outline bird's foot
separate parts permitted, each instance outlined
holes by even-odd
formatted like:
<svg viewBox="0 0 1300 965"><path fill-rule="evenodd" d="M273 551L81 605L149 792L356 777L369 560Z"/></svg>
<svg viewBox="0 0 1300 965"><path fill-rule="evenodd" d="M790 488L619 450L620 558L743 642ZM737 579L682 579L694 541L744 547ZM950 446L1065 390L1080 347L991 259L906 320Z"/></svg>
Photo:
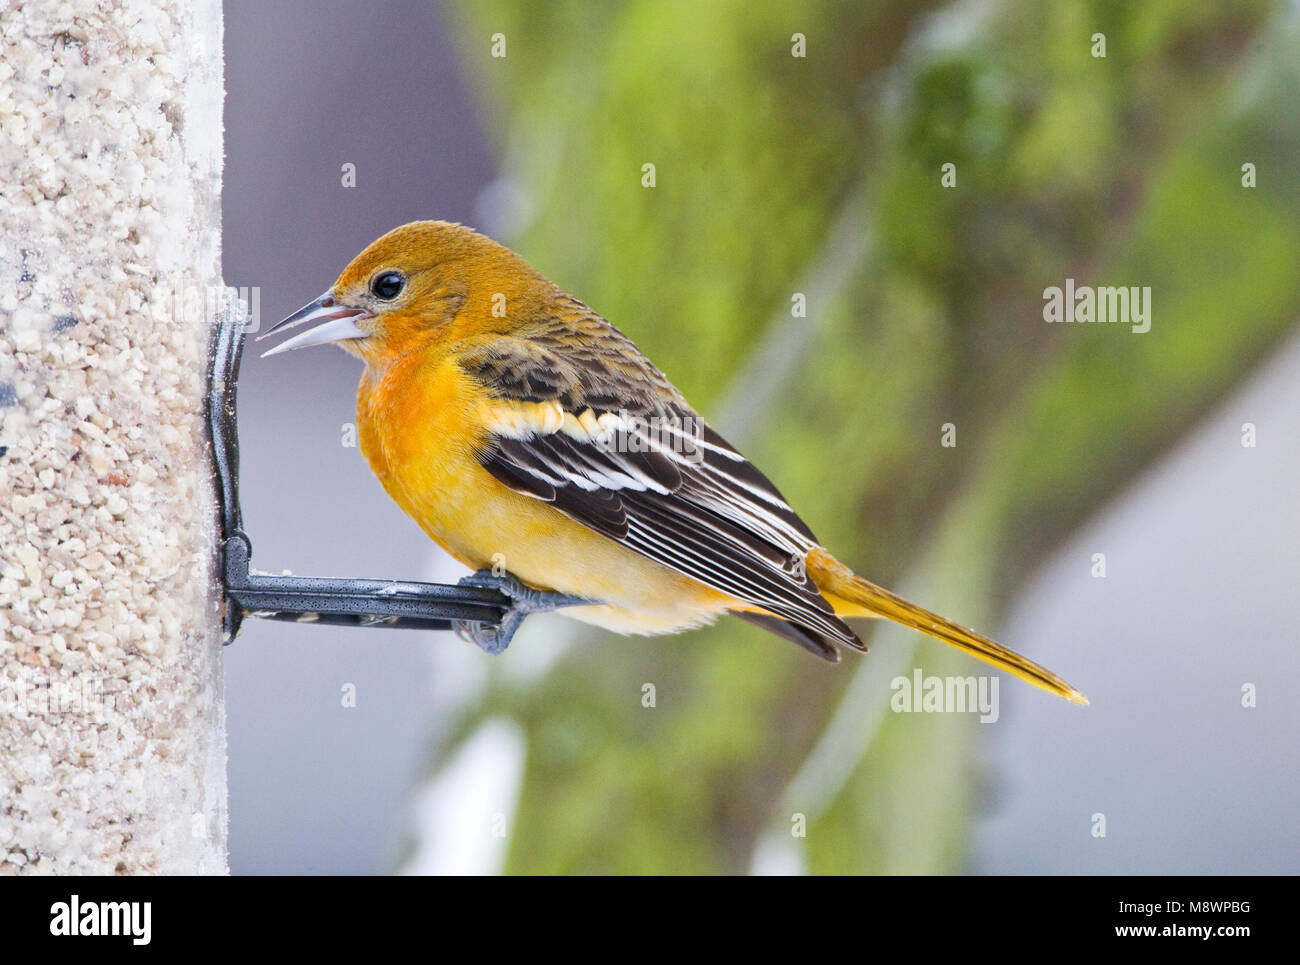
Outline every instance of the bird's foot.
<svg viewBox="0 0 1300 965"><path fill-rule="evenodd" d="M570 606L588 605L595 602L586 598L528 587L509 573L498 574L487 568L470 574L459 581L459 585L495 589L511 600L511 606L503 615L499 626L493 627L469 621L455 621L455 630L459 636L475 644L488 653L497 654L506 649L526 616Z"/></svg>

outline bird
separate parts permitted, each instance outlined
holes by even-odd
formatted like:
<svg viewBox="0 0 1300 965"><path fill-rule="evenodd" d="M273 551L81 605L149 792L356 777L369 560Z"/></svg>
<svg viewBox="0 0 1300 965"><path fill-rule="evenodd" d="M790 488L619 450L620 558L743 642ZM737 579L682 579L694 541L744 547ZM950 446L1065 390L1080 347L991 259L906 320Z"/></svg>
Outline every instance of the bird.
<svg viewBox="0 0 1300 965"><path fill-rule="evenodd" d="M355 256L329 289L259 337L310 325L263 355L334 343L365 365L356 391L359 447L384 490L443 550L473 571L463 583L498 588L512 603L499 628L461 623L460 632L488 652L504 651L526 614L552 611L623 634L653 635L685 631L733 614L834 663L843 649L868 649L845 619L879 616L913 628L1067 700L1086 705L1084 695L1057 675L1021 655L857 575L823 546L770 480L714 429L620 329L536 270L512 250L463 224L418 220L392 229Z"/></svg>

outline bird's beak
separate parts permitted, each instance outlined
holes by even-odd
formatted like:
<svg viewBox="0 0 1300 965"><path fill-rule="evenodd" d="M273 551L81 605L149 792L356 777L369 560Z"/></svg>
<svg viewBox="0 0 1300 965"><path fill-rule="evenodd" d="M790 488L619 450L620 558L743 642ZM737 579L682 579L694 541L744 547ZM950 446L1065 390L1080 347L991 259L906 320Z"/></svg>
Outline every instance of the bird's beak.
<svg viewBox="0 0 1300 965"><path fill-rule="evenodd" d="M290 315L259 337L259 340L281 331L308 323L322 323L289 339L263 354L262 358L298 348L367 337L370 333L361 330L356 324L357 320L372 316L367 310L338 304L329 291L319 298L309 303Z"/></svg>

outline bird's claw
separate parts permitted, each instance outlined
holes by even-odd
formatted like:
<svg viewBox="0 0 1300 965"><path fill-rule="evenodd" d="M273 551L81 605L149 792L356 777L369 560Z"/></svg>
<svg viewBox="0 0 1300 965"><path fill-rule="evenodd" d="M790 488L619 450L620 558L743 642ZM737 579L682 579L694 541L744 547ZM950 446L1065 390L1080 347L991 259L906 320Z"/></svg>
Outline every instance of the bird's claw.
<svg viewBox="0 0 1300 965"><path fill-rule="evenodd" d="M489 654L498 654L506 649L526 616L531 614L549 612L568 606L589 605L594 601L580 597L528 587L511 574L495 572L491 570L479 570L461 579L459 585L497 590L511 600L511 607L504 613L498 626L493 627L470 621L454 621L454 629L461 638L473 643Z"/></svg>

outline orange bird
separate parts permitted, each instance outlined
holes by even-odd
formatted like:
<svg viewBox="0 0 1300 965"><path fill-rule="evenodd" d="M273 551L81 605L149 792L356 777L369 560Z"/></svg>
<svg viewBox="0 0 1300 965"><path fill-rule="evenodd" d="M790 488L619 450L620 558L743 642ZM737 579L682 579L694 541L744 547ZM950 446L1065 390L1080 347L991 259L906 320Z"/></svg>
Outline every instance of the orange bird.
<svg viewBox="0 0 1300 965"><path fill-rule="evenodd" d="M500 588L514 604L499 628L461 627L464 633L491 653L503 650L525 613L562 608L568 616L622 633L661 634L709 624L723 614L735 614L834 662L840 646L867 650L843 618L885 617L926 633L1061 697L1086 704L1082 694L1046 668L859 577L828 552L768 479L699 417L666 377L613 324L542 276L510 250L462 225L426 220L404 225L379 238L351 262L328 291L270 331L318 322L265 354L334 342L365 363L357 400L360 447L385 490L443 549L476 572L465 581Z"/></svg>

